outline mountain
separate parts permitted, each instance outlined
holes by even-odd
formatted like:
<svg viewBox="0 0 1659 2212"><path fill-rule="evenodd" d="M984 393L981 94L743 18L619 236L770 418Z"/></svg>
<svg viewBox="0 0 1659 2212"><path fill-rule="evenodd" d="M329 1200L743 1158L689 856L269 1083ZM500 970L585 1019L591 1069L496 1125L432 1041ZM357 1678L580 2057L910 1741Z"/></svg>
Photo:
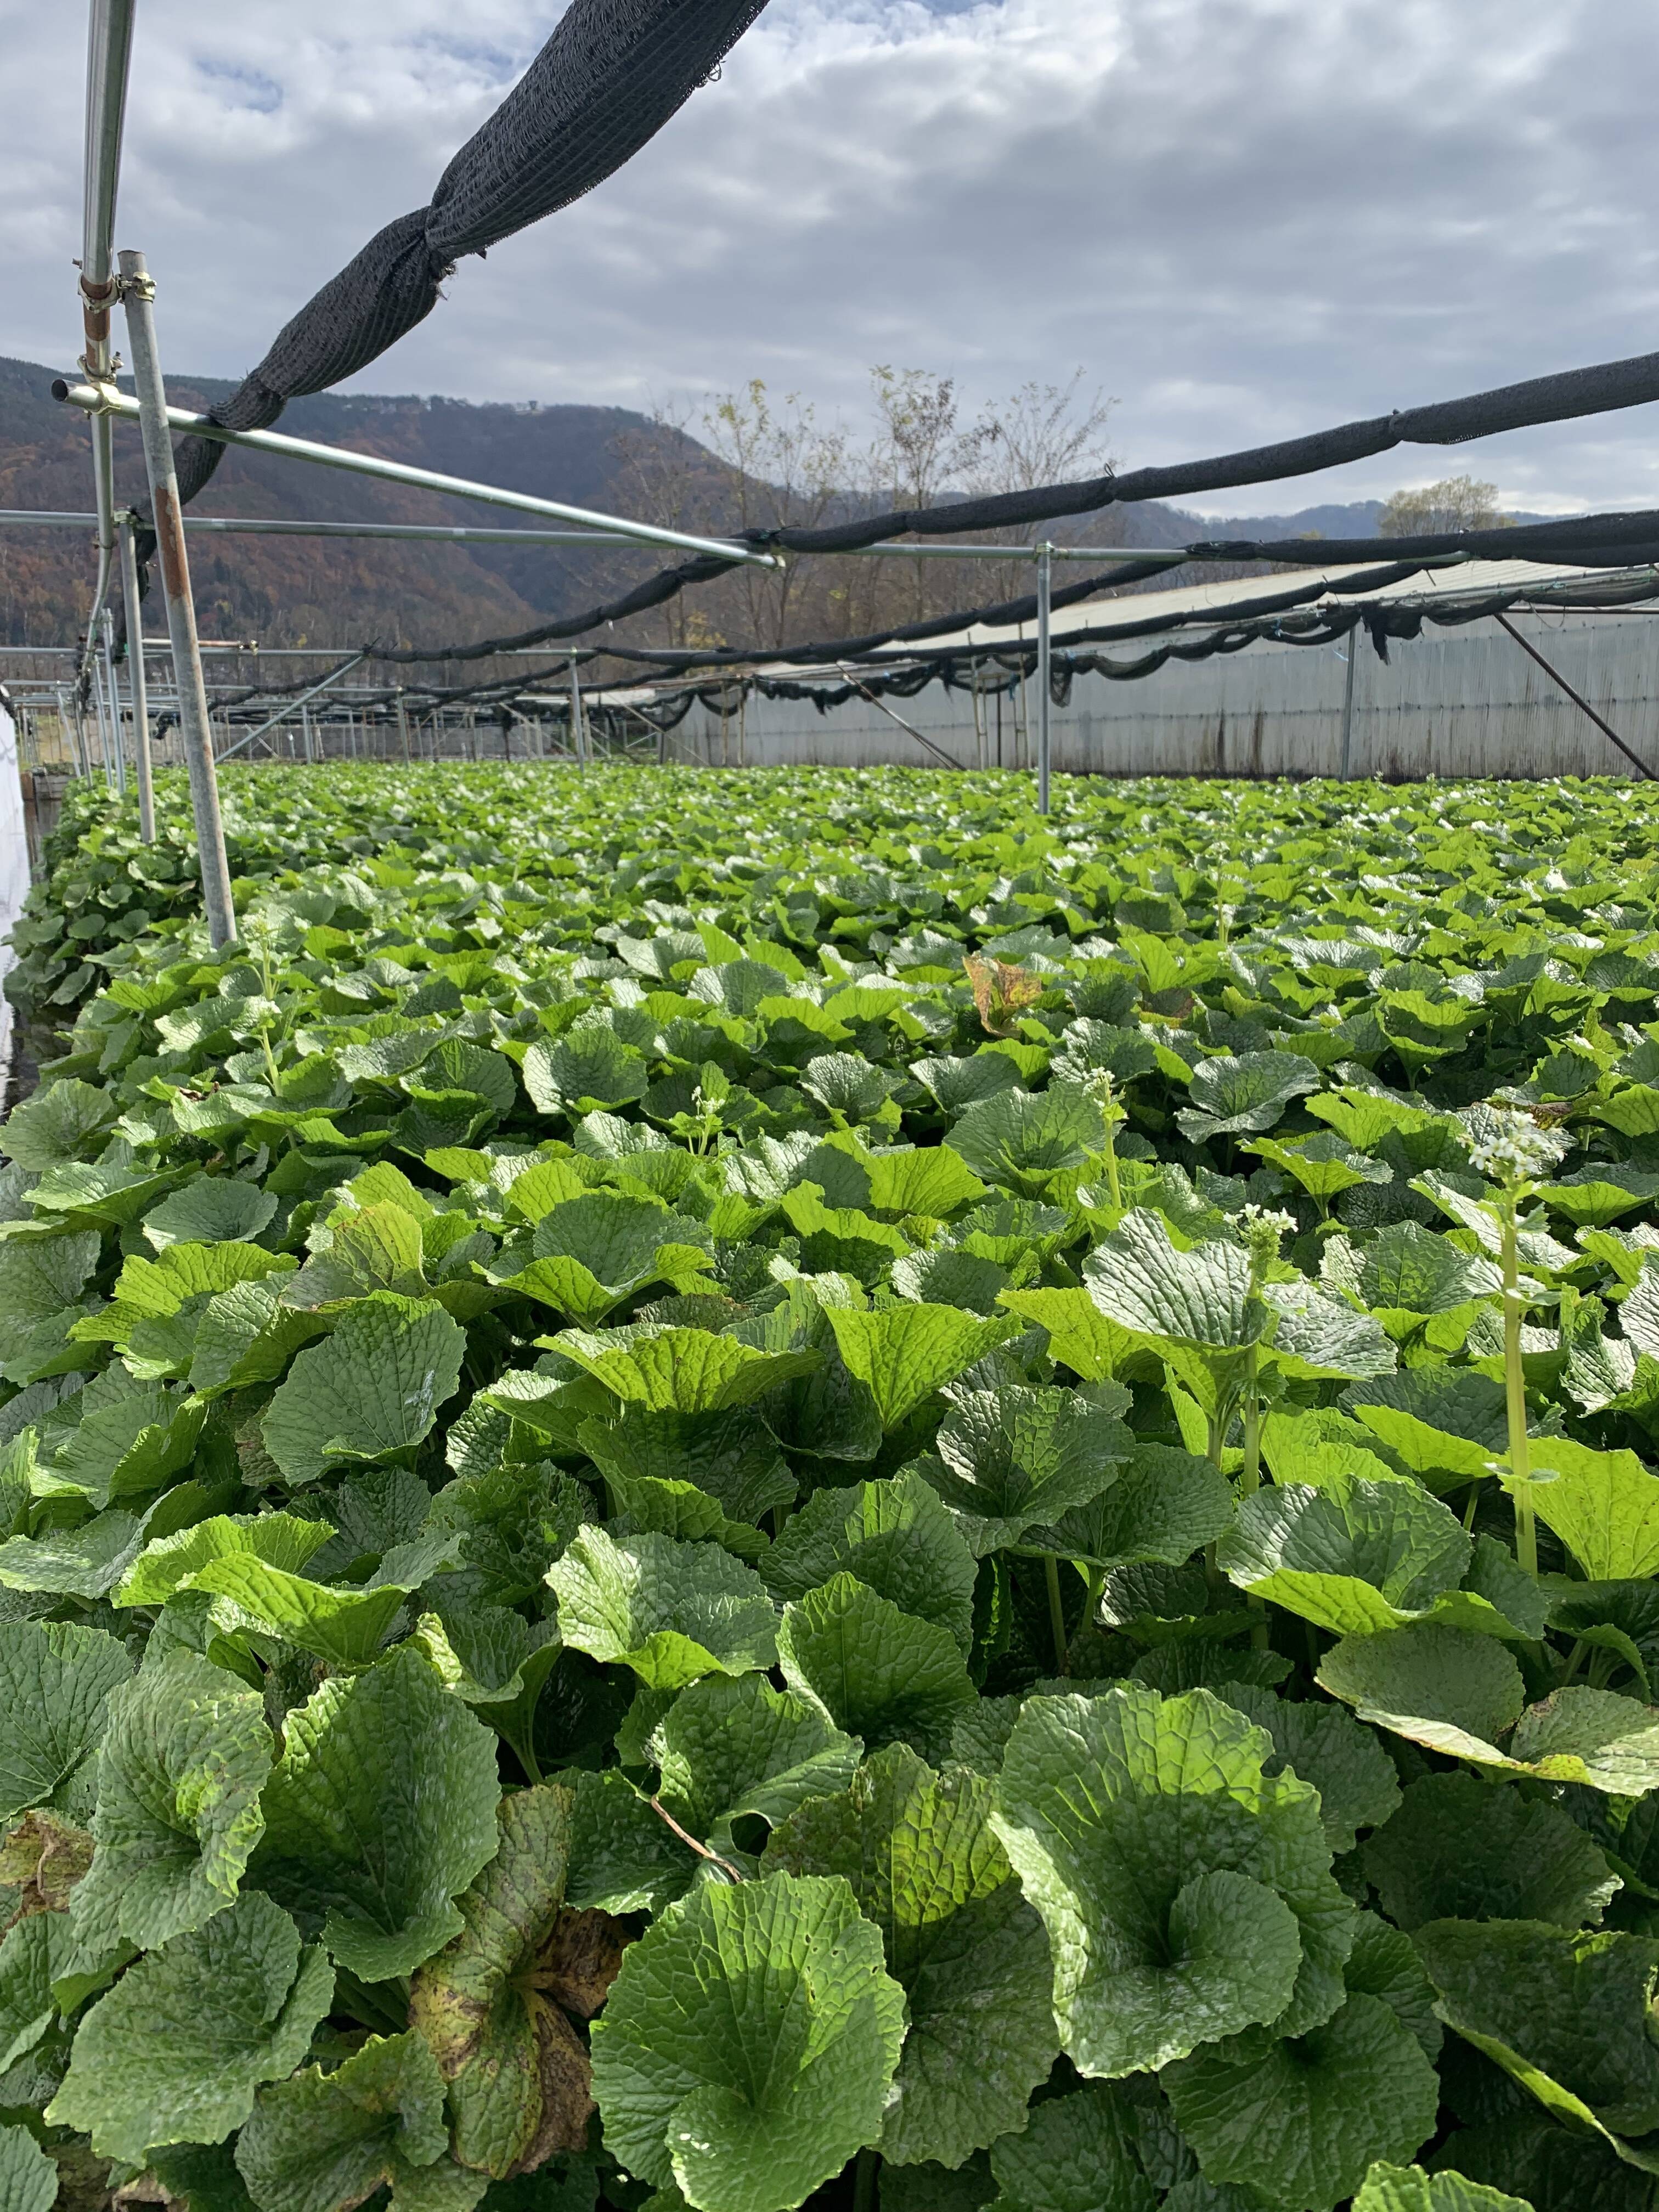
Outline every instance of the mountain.
<svg viewBox="0 0 1659 2212"><path fill-rule="evenodd" d="M1374 500L1347 504L1310 507L1293 514L1220 518L1204 516L1157 502L1138 503L1125 511L1133 518L1127 543L1151 546L1179 545L1206 539L1258 539L1267 541L1316 536L1329 538L1375 537L1384 502Z"/></svg>
<svg viewBox="0 0 1659 2212"><path fill-rule="evenodd" d="M555 548L192 535L191 572L204 636L256 638L267 646L437 635L460 638L515 630L590 600L642 569L638 555L572 555ZM284 432L600 510L626 507L630 453L678 437L631 410L584 406L477 404L436 398L319 396L292 402L281 420ZM198 509L219 515L508 526L517 519L505 510L295 462L229 451ZM52 369L0 357L0 508L89 511L92 501L88 433L82 418L50 397ZM84 540L75 531L0 528L0 641L15 644L70 642L89 605L94 566ZM115 425L118 501L137 500L144 484L136 425ZM234 389L226 380L180 376L168 380L173 404L202 408Z"/></svg>
<svg viewBox="0 0 1659 2212"><path fill-rule="evenodd" d="M191 539L192 575L203 635L279 646L471 639L518 631L616 594L659 563L651 551L570 552L553 548L196 534ZM629 410L561 404L479 404L435 397L322 395L292 402L280 422L283 432L606 512L648 513L653 492L675 514L720 508L720 465L696 441ZM493 507L231 449L197 509L217 515L511 526L519 517ZM51 398L52 369L0 357L0 508L85 511L92 505L88 432L82 418ZM94 565L84 538L71 530L0 527L0 644L70 643L89 606ZM1272 515L1206 518L1157 502L1127 505L1067 525L1067 534L1088 541L1160 547L1206 539L1374 537L1382 503L1370 501ZM935 571L941 600L889 606L867 573L842 611L854 630L972 602L975 582ZM682 604L700 635L750 638L763 633L733 578ZM143 482L136 425L116 424L117 499L137 500ZM204 407L234 389L223 380L183 376L169 380L174 404ZM823 635L827 608L802 599L790 635ZM1225 567L1187 571L1176 580L1236 573Z"/></svg>

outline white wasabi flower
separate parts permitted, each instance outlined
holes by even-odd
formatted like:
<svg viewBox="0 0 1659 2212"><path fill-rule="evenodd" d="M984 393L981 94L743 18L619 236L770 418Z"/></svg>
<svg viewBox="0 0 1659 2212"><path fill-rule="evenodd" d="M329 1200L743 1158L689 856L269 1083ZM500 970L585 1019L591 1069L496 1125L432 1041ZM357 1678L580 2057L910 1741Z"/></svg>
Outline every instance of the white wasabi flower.
<svg viewBox="0 0 1659 2212"><path fill-rule="evenodd" d="M1569 1140L1558 1130L1543 1128L1519 1114L1509 1118L1509 1125L1477 1140L1469 1150L1472 1164L1487 1179L1503 1185L1512 1185L1541 1176L1560 1163L1569 1149Z"/></svg>

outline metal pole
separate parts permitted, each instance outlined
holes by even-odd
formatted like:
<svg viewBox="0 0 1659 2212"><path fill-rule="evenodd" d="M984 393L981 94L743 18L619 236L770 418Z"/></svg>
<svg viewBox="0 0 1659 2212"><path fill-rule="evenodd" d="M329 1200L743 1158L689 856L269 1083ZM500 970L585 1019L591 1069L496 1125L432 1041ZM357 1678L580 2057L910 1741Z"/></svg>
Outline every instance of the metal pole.
<svg viewBox="0 0 1659 2212"><path fill-rule="evenodd" d="M111 313L117 293L111 258L134 14L134 0L93 0L89 13L83 172L83 231L79 284L85 344L82 364L97 388L107 388L116 365L110 343ZM80 676L83 682L91 674L117 550L114 516L112 446L107 420L94 419L92 431L98 570Z"/></svg>
<svg viewBox="0 0 1659 2212"><path fill-rule="evenodd" d="M261 724L239 738L218 757L221 760L228 759L271 731L298 707L303 711L308 703L360 663L366 656L358 652L295 699L286 702Z"/></svg>
<svg viewBox="0 0 1659 2212"><path fill-rule="evenodd" d="M106 787L112 792L114 786L114 769L111 753L101 661L96 657L96 643L94 638L88 637L88 650L92 680L91 696L97 719L99 752Z"/></svg>
<svg viewBox="0 0 1659 2212"><path fill-rule="evenodd" d="M1357 663L1363 624L1357 621L1348 635L1339 771L1339 780L1350 781L1352 770L1352 747Z"/></svg>
<svg viewBox="0 0 1659 2212"><path fill-rule="evenodd" d="M586 767L588 757L577 656L572 653L569 661L570 706L572 731L572 748L579 766Z"/></svg>
<svg viewBox="0 0 1659 2212"><path fill-rule="evenodd" d="M1494 617L1499 624L1544 671L1646 779L1656 781L1655 773L1613 729L1601 715L1583 697L1501 612Z"/></svg>
<svg viewBox="0 0 1659 2212"><path fill-rule="evenodd" d="M1051 566L1054 547L1046 540L1037 547L1037 662L1038 712L1037 811L1044 816L1050 812L1051 732Z"/></svg>
<svg viewBox="0 0 1659 2212"><path fill-rule="evenodd" d="M101 618L101 650L109 706L112 739L115 769L115 784L118 795L125 798L127 780L120 701L113 659L113 617L106 605Z"/></svg>
<svg viewBox="0 0 1659 2212"><path fill-rule="evenodd" d="M135 763L138 797L141 840L149 845L155 842L152 760L150 751L147 686L135 541L131 518L125 518L119 525L118 538L127 633L127 654L132 710Z"/></svg>
<svg viewBox="0 0 1659 2212"><path fill-rule="evenodd" d="M122 292L140 409L145 460L165 597L181 730L188 767L206 920L212 945L221 948L235 939L234 915L212 746L212 739L163 383L158 358L152 311L154 289L142 253L127 250L119 255Z"/></svg>
<svg viewBox="0 0 1659 2212"><path fill-rule="evenodd" d="M400 692L396 702L397 722L402 745L403 757L406 765L410 763L410 750L409 729L405 703Z"/></svg>
<svg viewBox="0 0 1659 2212"><path fill-rule="evenodd" d="M222 443L307 460L362 475L452 494L472 501L592 526L631 543L668 547L742 565L775 568L782 565L778 556L748 546L682 532L399 463L380 457L266 431L231 432L203 414L167 407L163 418L169 428L213 439ZM54 398L94 416L137 416L138 405L111 385L72 385L59 378L52 386Z"/></svg>
<svg viewBox="0 0 1659 2212"><path fill-rule="evenodd" d="M910 724L861 682L853 668L844 662L837 662L836 665L847 682L881 713L885 715L949 768L960 770L962 763L933 739Z"/></svg>

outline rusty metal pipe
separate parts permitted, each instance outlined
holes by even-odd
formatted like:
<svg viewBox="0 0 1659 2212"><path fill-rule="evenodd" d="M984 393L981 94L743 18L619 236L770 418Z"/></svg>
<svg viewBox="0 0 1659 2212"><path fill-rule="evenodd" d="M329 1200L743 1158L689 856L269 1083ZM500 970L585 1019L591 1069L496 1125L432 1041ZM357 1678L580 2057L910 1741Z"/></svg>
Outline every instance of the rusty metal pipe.
<svg viewBox="0 0 1659 2212"><path fill-rule="evenodd" d="M235 940L236 931L206 696L165 392L157 351L152 310L154 289L142 252L123 252L119 257L119 274L135 380L178 699L179 726L187 761L207 924L216 951Z"/></svg>
<svg viewBox="0 0 1659 2212"><path fill-rule="evenodd" d="M155 842L153 778L141 605L133 526L131 516L123 516L118 528L127 635L127 657L132 711L135 763L142 842L150 845Z"/></svg>
<svg viewBox="0 0 1659 2212"><path fill-rule="evenodd" d="M113 657L113 620L107 607L104 610L100 627L105 688L107 695L114 772L114 786L117 795L125 798L126 788L125 756L120 701Z"/></svg>

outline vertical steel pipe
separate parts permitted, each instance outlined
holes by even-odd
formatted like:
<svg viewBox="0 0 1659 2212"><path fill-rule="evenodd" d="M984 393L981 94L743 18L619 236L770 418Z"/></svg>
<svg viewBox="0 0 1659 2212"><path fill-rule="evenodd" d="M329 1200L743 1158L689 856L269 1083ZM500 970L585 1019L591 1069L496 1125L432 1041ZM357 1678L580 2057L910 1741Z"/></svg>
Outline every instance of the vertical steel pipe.
<svg viewBox="0 0 1659 2212"><path fill-rule="evenodd" d="M204 908L210 939L216 950L234 940L236 932L209 715L181 511L152 313L154 289L142 252L123 252L119 265L133 372L142 412L143 439L179 701L179 723L188 766Z"/></svg>
<svg viewBox="0 0 1659 2212"><path fill-rule="evenodd" d="M1362 627L1357 623L1348 634L1339 769L1339 779L1346 781L1351 778L1356 672Z"/></svg>
<svg viewBox="0 0 1659 2212"><path fill-rule="evenodd" d="M85 346L82 362L92 383L106 386L115 374L111 342L111 316L118 289L112 264L112 240L136 0L92 0L89 14L83 174L83 233L79 286ZM116 555L112 425L107 416L94 416L91 427L97 531L98 569L82 678L90 672Z"/></svg>
<svg viewBox="0 0 1659 2212"><path fill-rule="evenodd" d="M142 614L134 536L131 518L124 518L118 527L127 638L127 654L133 726L134 761L138 798L141 840L148 845L155 842L153 779Z"/></svg>
<svg viewBox="0 0 1659 2212"><path fill-rule="evenodd" d="M97 656L97 639L89 635L88 642L88 659L91 677L91 697L97 720L99 750L106 789L112 792L114 787L114 765L111 748L101 662Z"/></svg>
<svg viewBox="0 0 1659 2212"><path fill-rule="evenodd" d="M116 793L125 798L127 780L120 700L113 656L113 617L106 606L100 622L100 645L108 703Z"/></svg>
<svg viewBox="0 0 1659 2212"><path fill-rule="evenodd" d="M1038 696L1037 805L1039 814L1047 815L1050 810L1051 741L1051 588L1053 545L1046 540L1037 549L1037 692Z"/></svg>
<svg viewBox="0 0 1659 2212"><path fill-rule="evenodd" d="M587 750L582 702L576 654L570 655L569 672L572 750L578 765L584 768L587 763Z"/></svg>

